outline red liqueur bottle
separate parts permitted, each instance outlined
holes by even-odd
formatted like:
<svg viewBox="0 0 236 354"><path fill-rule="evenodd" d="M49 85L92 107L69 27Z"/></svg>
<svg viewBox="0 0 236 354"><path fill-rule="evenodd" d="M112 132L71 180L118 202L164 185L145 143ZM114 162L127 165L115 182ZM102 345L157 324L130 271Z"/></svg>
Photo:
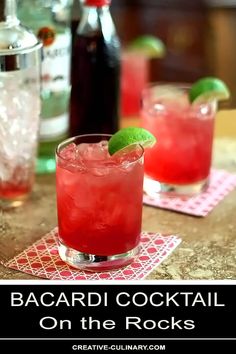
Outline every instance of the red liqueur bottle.
<svg viewBox="0 0 236 354"><path fill-rule="evenodd" d="M70 132L71 136L90 133L104 133L111 134L118 130L119 112L120 63L120 44L110 12L110 0L85 0L82 17L76 32L72 50L72 86L70 108Z"/></svg>

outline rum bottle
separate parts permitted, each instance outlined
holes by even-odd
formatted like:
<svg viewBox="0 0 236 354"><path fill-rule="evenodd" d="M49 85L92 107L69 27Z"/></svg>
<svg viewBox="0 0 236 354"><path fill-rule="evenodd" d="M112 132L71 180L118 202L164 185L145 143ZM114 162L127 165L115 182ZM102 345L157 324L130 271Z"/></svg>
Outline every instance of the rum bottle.
<svg viewBox="0 0 236 354"><path fill-rule="evenodd" d="M22 23L33 31L43 43L43 56L41 82L42 86L41 95L42 108L39 140L40 140L37 164L37 172L40 173L54 172L55 168L55 149L59 142L66 138L69 132L69 113L70 81L71 49L71 29L70 25L72 0L18 0L18 15Z"/></svg>

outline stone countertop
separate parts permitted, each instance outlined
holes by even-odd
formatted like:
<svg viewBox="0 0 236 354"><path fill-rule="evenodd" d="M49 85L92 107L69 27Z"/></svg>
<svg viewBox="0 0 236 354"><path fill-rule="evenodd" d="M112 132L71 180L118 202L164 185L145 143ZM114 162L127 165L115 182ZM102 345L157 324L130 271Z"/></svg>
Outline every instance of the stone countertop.
<svg viewBox="0 0 236 354"><path fill-rule="evenodd" d="M206 217L201 218L155 208L144 206L143 217L143 230L156 231L166 233L177 233L182 237L182 242L172 254L158 267L151 273L147 279L156 280L225 280L236 279L236 188ZM24 206L8 212L0 211L0 262L13 257L56 226L55 175L37 176L32 197ZM236 172L236 138L215 138L213 166L223 168L229 171ZM5 267L0 264L0 279L41 279Z"/></svg>

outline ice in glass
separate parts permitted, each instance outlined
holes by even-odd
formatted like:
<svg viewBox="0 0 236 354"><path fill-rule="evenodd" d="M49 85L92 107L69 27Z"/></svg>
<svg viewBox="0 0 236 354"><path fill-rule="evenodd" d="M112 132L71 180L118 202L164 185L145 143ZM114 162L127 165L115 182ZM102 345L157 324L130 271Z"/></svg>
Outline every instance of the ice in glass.
<svg viewBox="0 0 236 354"><path fill-rule="evenodd" d="M58 223L59 253L62 259L74 267L93 271L106 270L123 266L131 262L138 252L141 232L143 174L143 148L138 145L110 156L108 152L108 143L109 135L85 135L70 139L60 144L57 150L57 168L56 172L57 194Z"/></svg>
<svg viewBox="0 0 236 354"><path fill-rule="evenodd" d="M33 68L27 69L9 74L1 73L0 82L1 89L0 102L0 205L4 208L19 206L30 193L32 189L35 175L34 170L37 147L39 126L40 104L40 84L36 81L39 76L38 71Z"/></svg>
<svg viewBox="0 0 236 354"><path fill-rule="evenodd" d="M211 102L190 104L188 97L188 87L183 87L180 85L166 85L153 85L144 90L143 94L141 115L142 117L142 126L150 131L157 138L157 144L152 148L147 150L145 154L145 189L149 194L151 190L168 192L172 194L176 194L191 195L200 192L205 189L208 183L212 156L212 148L214 125L214 120L216 109L216 102L212 100ZM156 185L153 181L157 181Z"/></svg>

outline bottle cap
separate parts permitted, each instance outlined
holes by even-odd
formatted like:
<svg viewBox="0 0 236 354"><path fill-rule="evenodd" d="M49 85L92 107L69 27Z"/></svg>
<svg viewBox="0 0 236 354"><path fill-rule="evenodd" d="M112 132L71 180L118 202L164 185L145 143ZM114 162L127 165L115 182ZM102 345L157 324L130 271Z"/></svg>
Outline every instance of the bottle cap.
<svg viewBox="0 0 236 354"><path fill-rule="evenodd" d="M0 30L0 72L19 70L24 69L33 65L40 60L42 44L32 32L21 26L20 22L17 18L14 13L15 7L13 6L16 2L6 2L2 1L0 8L0 19L1 23Z"/></svg>
<svg viewBox="0 0 236 354"><path fill-rule="evenodd" d="M110 5L111 1L112 0L85 0L85 6L88 5L86 6L90 6L101 7L106 5Z"/></svg>

